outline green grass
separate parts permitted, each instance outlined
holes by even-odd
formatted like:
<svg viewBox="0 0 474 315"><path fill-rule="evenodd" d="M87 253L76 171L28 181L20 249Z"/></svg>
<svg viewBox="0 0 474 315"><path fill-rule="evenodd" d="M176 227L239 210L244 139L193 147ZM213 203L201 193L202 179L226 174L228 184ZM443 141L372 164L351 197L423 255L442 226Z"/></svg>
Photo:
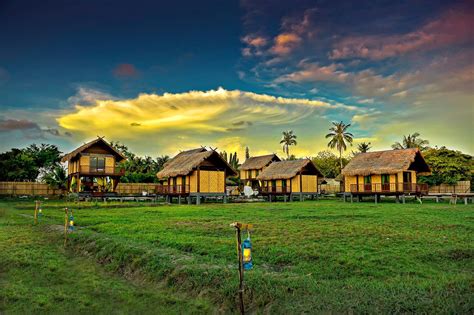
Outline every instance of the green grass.
<svg viewBox="0 0 474 315"><path fill-rule="evenodd" d="M121 301L114 309L141 310L154 298L141 292L150 292L152 286L159 286L158 295L166 297L154 303L180 312L179 307L188 309L176 294L184 294L196 311L211 312L210 304L215 311L236 312L237 286L235 235L229 224L235 221L253 223L254 270L245 273L245 298L247 310L259 313L346 312L367 313L472 313L474 309L474 209L472 205L425 204L365 203L343 203L339 201L314 201L287 203L223 204L156 206L152 207L132 205L120 208L102 204L69 204L75 211L75 220L81 231L72 235L66 253L61 251L61 235L46 226L63 224L63 204L48 200L43 207L45 217L39 228L30 226L32 219L18 215L32 214L33 203L2 203L1 207L8 210L3 221L1 244L8 242L16 244L10 254L0 253L1 262L20 256L26 261L16 266L16 277L31 280L30 288L40 287L43 280L32 281L38 278L65 280L61 270L48 270L48 262L39 269L44 272L38 273L31 262L40 249L14 240L37 236L44 251L54 253L54 260L67 262L80 273L89 273L98 280L96 284L110 289L112 282L131 292L115 297ZM87 281L74 281L50 292L48 299L54 300L61 290L83 292L85 302L88 291ZM111 308L112 297L94 301L94 305L81 304L83 310L100 311L100 307ZM4 309L28 310L26 303L13 300L2 294ZM9 271L1 270L8 275L1 286L2 292L18 294ZM67 307L68 300L54 304ZM166 303L167 297L176 303L170 306ZM19 232L5 231L5 227ZM123 291L119 289L109 294Z"/></svg>
<svg viewBox="0 0 474 315"><path fill-rule="evenodd" d="M167 288L135 279L130 281L104 270L92 260L63 249L61 236L56 233L46 233L45 226L31 227L31 220L8 213L3 206L0 210L0 314L40 314L45 313L52 314L140 314L153 312L162 313L209 313L209 305L200 299L192 300Z"/></svg>

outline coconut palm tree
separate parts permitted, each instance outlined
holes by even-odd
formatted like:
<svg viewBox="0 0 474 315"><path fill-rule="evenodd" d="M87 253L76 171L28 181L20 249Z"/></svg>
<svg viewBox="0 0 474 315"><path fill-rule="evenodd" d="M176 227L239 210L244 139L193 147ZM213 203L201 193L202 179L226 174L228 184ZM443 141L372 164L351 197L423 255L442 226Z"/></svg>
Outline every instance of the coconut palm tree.
<svg viewBox="0 0 474 315"><path fill-rule="evenodd" d="M368 152L371 148L371 144L370 142L366 143L367 142L363 142L359 144L358 145L358 150L360 153L364 153Z"/></svg>
<svg viewBox="0 0 474 315"><path fill-rule="evenodd" d="M294 134L292 130L287 130L289 131L283 131L282 134L282 138L280 142L283 146L283 151L286 152L288 160L290 158L289 149L290 146L293 145L297 145L297 141L296 140L297 136Z"/></svg>
<svg viewBox="0 0 474 315"><path fill-rule="evenodd" d="M424 139L420 138L420 134L417 132L413 133L406 136L404 134L402 143L398 142L395 142L392 146L392 148L396 150L412 148L417 148L423 151L429 148L429 141Z"/></svg>
<svg viewBox="0 0 474 315"><path fill-rule="evenodd" d="M339 152L340 170L342 171L343 166L342 157L342 152L347 149L347 144L352 145L353 139L353 134L347 131L351 124L346 124L342 122L333 122L333 126L329 129L330 133L326 135L326 138L331 138L327 146L332 149L336 148Z"/></svg>

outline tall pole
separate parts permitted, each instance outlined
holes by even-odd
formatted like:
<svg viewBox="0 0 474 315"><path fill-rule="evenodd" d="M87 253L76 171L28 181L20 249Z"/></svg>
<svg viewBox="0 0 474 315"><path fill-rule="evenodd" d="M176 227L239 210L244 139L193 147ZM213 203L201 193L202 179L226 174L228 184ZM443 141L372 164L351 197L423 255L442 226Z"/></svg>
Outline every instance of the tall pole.
<svg viewBox="0 0 474 315"><path fill-rule="evenodd" d="M68 209L67 207L63 209L65 209L65 216L64 233L64 247L66 246L67 242L67 234L68 230L67 232L68 226Z"/></svg>
<svg viewBox="0 0 474 315"><path fill-rule="evenodd" d="M244 315L244 311L243 292L243 277L244 279L243 270L243 259L242 254L241 235L241 231L239 226L236 226L236 231L237 247L238 251L239 269L239 291L240 307L240 311L242 315Z"/></svg>
<svg viewBox="0 0 474 315"><path fill-rule="evenodd" d="M35 205L34 218L34 224L37 225L38 223L38 207L39 201L35 201Z"/></svg>

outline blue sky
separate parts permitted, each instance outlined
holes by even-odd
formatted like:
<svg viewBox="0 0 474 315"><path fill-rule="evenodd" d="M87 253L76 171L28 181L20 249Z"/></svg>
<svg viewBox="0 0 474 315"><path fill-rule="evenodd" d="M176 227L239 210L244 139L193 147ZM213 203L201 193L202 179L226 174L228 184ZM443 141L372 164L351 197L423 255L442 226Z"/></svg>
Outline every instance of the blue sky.
<svg viewBox="0 0 474 315"><path fill-rule="evenodd" d="M1 1L0 6L0 101L0 150L24 146L34 142L57 143L64 152L98 135L123 142L140 154L175 154L178 150L206 144L241 154L248 145L252 154L281 152L278 142L282 130L294 129L299 141L293 152L299 156L311 156L326 148L324 135L334 119L351 123L357 142L370 141L375 149L386 149L405 134L419 132L434 145L444 145L470 153L474 152L472 136L473 106L473 5L465 1L323 1L175 1L163 3L148 1Z"/></svg>

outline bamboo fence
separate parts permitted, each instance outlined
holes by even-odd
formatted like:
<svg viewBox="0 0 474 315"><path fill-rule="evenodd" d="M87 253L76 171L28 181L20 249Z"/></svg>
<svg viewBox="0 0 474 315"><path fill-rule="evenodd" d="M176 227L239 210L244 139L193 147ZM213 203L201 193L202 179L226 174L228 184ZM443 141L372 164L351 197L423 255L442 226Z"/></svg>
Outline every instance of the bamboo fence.
<svg viewBox="0 0 474 315"><path fill-rule="evenodd" d="M34 182L0 182L0 195L15 196L56 196L61 195L63 191L49 187L47 184ZM152 194L154 193L158 184L154 183L119 183L117 187L116 192L121 195L131 195ZM429 187L429 193L435 194L438 193L469 193L471 190L471 185L470 181L461 181L454 185L443 184ZM324 191L326 193L337 193L342 191L339 185L325 185L323 184L319 186L320 192Z"/></svg>
<svg viewBox="0 0 474 315"><path fill-rule="evenodd" d="M51 188L48 184L35 182L0 182L0 195L11 196L57 196L62 195L63 191L59 189L55 189ZM147 195L155 192L155 188L157 184L153 183L119 183L116 190L117 193L123 195L141 195L145 191Z"/></svg>

